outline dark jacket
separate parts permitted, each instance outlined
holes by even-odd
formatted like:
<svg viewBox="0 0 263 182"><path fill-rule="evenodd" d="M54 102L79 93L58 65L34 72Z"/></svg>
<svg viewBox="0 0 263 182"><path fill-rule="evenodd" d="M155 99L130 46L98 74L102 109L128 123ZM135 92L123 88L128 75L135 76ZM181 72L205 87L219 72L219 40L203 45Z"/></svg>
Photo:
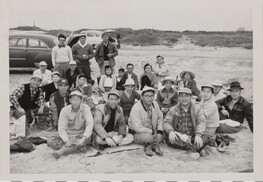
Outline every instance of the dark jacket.
<svg viewBox="0 0 263 182"><path fill-rule="evenodd" d="M24 88L25 88L23 95L18 99L18 101L20 105L25 111L30 109L34 109L38 107L38 101L40 93L40 89L38 88L37 92L34 97L35 98L31 99L31 95L30 84L24 84Z"/></svg>
<svg viewBox="0 0 263 182"><path fill-rule="evenodd" d="M94 57L94 53L93 51L92 44L91 46L88 42L87 44L84 48L79 45L79 43L75 43L77 44L74 44L72 48L72 52L74 60L75 60L79 63L82 64L88 64L88 65L90 64L89 61L91 59ZM84 59L83 56L84 55L89 56L89 58L88 59Z"/></svg>
<svg viewBox="0 0 263 182"><path fill-rule="evenodd" d="M127 79L127 76L126 75L122 75L124 76L119 80L121 81L117 81L116 88L118 90L124 90L125 89L123 85L123 83L124 85ZM118 79L118 78L117 77L117 79Z"/></svg>
<svg viewBox="0 0 263 182"><path fill-rule="evenodd" d="M70 74L70 70L69 68L66 72L66 78L68 81L70 89L73 83L75 88L75 83L77 78L80 73L80 70L77 68L76 67L74 74L72 75Z"/></svg>
<svg viewBox="0 0 263 182"><path fill-rule="evenodd" d="M57 89L54 84L53 82L51 83L46 85L42 87L42 90L45 94L45 101L48 102L50 97Z"/></svg>
<svg viewBox="0 0 263 182"><path fill-rule="evenodd" d="M229 119L243 123L245 118L247 119L249 126L252 132L253 132L253 112L252 103L247 102L241 95L238 101L234 105L231 111L229 108L229 106L232 100L232 98L230 95L222 99L216 101L216 103L218 106L220 114L223 109L222 107L224 107L229 113ZM220 116L220 120L225 119L223 115L221 113Z"/></svg>
<svg viewBox="0 0 263 182"><path fill-rule="evenodd" d="M113 54L113 55L110 59L109 57L110 65L111 66L115 66L115 61L114 56L115 58L118 54L118 52L116 46L110 42L109 41L107 46L108 50L108 54ZM103 45L105 44L101 43L97 46L95 54L95 59L98 63L99 58L100 59L104 60L104 47Z"/></svg>
<svg viewBox="0 0 263 182"><path fill-rule="evenodd" d="M199 97L201 92L200 91L197 87L196 81L194 80L189 80L186 84L186 81L184 80L180 80L183 81L184 85L184 87L185 87L189 88L192 92L193 95ZM202 99L200 98L199 98L200 100Z"/></svg>
<svg viewBox="0 0 263 182"><path fill-rule="evenodd" d="M156 100L160 107L161 108L169 108L177 104L178 102L178 96L176 90L172 88L171 89L169 92L165 89L167 88L164 88L159 91L158 90L157 98Z"/></svg>

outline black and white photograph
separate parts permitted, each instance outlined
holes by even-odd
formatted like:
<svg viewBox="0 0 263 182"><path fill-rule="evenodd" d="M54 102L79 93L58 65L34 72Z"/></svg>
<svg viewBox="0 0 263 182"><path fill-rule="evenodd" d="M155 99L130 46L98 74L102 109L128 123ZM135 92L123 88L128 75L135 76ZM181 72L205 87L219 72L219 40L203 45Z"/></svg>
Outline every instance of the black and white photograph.
<svg viewBox="0 0 263 182"><path fill-rule="evenodd" d="M253 8L255 4L247 0L213 1L201 0L196 1L168 0L132 0L97 0L57 1L10 0L8 4L9 78L8 106L9 116L9 149L10 174L97 174L204 173L244 173L253 174L255 170L254 129L255 104L253 94L256 87L253 82L255 73Z"/></svg>

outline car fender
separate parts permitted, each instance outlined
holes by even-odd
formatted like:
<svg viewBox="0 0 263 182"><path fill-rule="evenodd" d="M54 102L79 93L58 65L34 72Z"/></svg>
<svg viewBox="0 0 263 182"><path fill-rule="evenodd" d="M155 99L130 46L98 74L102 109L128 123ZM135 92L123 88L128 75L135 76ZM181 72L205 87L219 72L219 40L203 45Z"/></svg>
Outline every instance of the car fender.
<svg viewBox="0 0 263 182"><path fill-rule="evenodd" d="M45 61L46 62L48 66L47 65L47 69L49 69L53 68L52 61L51 52L43 52L45 53L40 53L35 56L33 61L36 67L39 68L39 64L41 61Z"/></svg>

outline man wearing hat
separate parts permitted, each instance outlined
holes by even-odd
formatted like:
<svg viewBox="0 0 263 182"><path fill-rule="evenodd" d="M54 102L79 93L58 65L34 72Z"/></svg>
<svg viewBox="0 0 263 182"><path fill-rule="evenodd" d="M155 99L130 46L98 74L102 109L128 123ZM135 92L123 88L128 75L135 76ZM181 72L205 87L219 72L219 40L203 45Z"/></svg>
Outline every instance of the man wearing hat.
<svg viewBox="0 0 263 182"><path fill-rule="evenodd" d="M12 105L11 107L12 109L18 111L14 113L17 113L15 117L18 118L23 115L26 114L26 122L27 126L32 123L35 118L35 115L38 114L39 108L41 113L42 111L43 113L44 101L44 97L42 91L39 87L41 83L42 79L42 75L38 74L36 74L31 76L31 80L30 83L24 84L23 84L13 91L13 92L9 97L9 99Z"/></svg>
<svg viewBox="0 0 263 182"><path fill-rule="evenodd" d="M202 99L201 93L199 89L198 90L197 85L195 79L194 81L195 75L193 72L189 71L183 71L180 73L180 77L183 78L178 82L183 84L183 87L189 88L191 91L193 96L197 97L200 102Z"/></svg>
<svg viewBox="0 0 263 182"><path fill-rule="evenodd" d="M60 78L57 84L58 88L58 90L51 95L49 101L50 108L52 120L53 122L53 129L56 130L57 130L60 113L63 107L67 106L69 103L69 85L67 79L63 78Z"/></svg>
<svg viewBox="0 0 263 182"><path fill-rule="evenodd" d="M42 87L42 91L44 92L45 97L45 101L48 102L50 98L51 94L53 94L58 88L58 83L60 79L60 75L58 71L54 71L53 73L52 71L51 78L52 82Z"/></svg>
<svg viewBox="0 0 263 182"><path fill-rule="evenodd" d="M51 71L47 69L47 63L45 61L41 61L39 64L39 69L35 70L33 73L33 75L38 74L42 75L43 79L40 85L41 86L47 85L48 84L52 82L51 80L51 76L52 72Z"/></svg>
<svg viewBox="0 0 263 182"><path fill-rule="evenodd" d="M66 77L65 73L66 71L69 67L69 62L73 60L72 52L70 47L65 44L66 38L66 36L62 34L61 33L58 37L59 44L54 47L53 46L52 53L52 64L54 68L54 71L58 71L60 74L61 78L65 78Z"/></svg>
<svg viewBox="0 0 263 182"><path fill-rule="evenodd" d="M63 155L72 153L78 149L83 152L86 152L87 148L86 144L90 143L93 127L93 118L89 106L82 103L83 94L77 90L70 93L70 105L66 106L62 109L59 117L58 126L58 131L59 137L50 139L47 144L54 149L59 150L55 152L54 151L53 156L57 159ZM59 138L61 142L54 142Z"/></svg>
<svg viewBox="0 0 263 182"><path fill-rule="evenodd" d="M253 113L252 104L250 103L245 99L241 96L241 90L243 90L243 89L240 84L240 83L235 81L230 84L230 89L227 90L230 91L230 95L222 99L216 101L219 110L220 116L220 120L226 119L230 119L238 122L242 124L244 121L244 119L246 119L252 132L253 132ZM221 124L220 125L219 129L218 127L218 132L222 133L229 132L237 132L241 130L241 128L237 130L229 128L223 128Z"/></svg>
<svg viewBox="0 0 263 182"><path fill-rule="evenodd" d="M88 83L89 82L92 80L91 75L90 61L94 56L93 48L91 44L88 43L86 39L86 35L83 33L82 32L79 36L79 41L75 44L73 45L72 50L73 57L74 59L77 63L77 68L84 74L87 79Z"/></svg>
<svg viewBox="0 0 263 182"><path fill-rule="evenodd" d="M114 73L115 60L114 57L115 57L119 54L118 53L116 46L113 43L109 42L109 34L106 32L105 31L102 35L102 39L103 39L102 43L97 46L95 54L95 58L97 63L98 63L100 70L100 74L103 75L105 74L105 68L103 68L107 65L110 65L112 68Z"/></svg>
<svg viewBox="0 0 263 182"><path fill-rule="evenodd" d="M214 93L213 96L214 94L214 99L215 101L223 98L227 96L227 95L223 88L223 84L222 81L217 80L213 82L212 85L214 89Z"/></svg>
<svg viewBox="0 0 263 182"><path fill-rule="evenodd" d="M219 125L219 115L217 106L213 98L214 91L214 87L211 85L203 85L202 87L201 85L201 90L203 99L199 104L206 118L206 129L204 134L211 138L211 139L215 139L215 134L216 130Z"/></svg>
<svg viewBox="0 0 263 182"><path fill-rule="evenodd" d="M135 91L135 87L136 87L134 80L132 78L128 78L127 80L126 78L125 84L123 84L125 90L120 94L120 106L122 107L124 115L125 121L127 123L128 123L128 119L130 115L131 110L134 104L136 99L139 100L141 99L141 97L139 93Z"/></svg>
<svg viewBox="0 0 263 182"><path fill-rule="evenodd" d="M203 111L196 104L191 103L192 91L188 88L183 88L178 91L178 98L179 104L170 108L164 120L164 130L167 135L166 140L168 146L179 149L187 150L191 150L195 152L200 152L206 144L207 142L206 138L203 137L206 127L206 120Z"/></svg>
<svg viewBox="0 0 263 182"><path fill-rule="evenodd" d="M175 82L175 81L172 77L168 76L162 82L162 83L165 87L163 89L159 90L157 94L157 98L156 100L158 103L164 115L166 114L171 107L177 104L178 100L178 96L176 90L172 88L172 86Z"/></svg>
<svg viewBox="0 0 263 182"><path fill-rule="evenodd" d="M107 103L103 104L97 106L94 117L94 131L96 132L95 139L96 144L100 145L100 148L108 147L115 147L119 145L127 145L133 142L133 137L132 135L127 133L127 126L125 122L122 109L118 104L120 101L120 96L117 90L113 90L115 91L110 91L108 94L108 99Z"/></svg>
<svg viewBox="0 0 263 182"><path fill-rule="evenodd" d="M160 149L159 145L163 139L162 134L163 136L163 115L159 107L158 103L154 100L155 90L151 87L145 86L142 91L141 96L141 100L132 107L128 121L130 131L129 132L134 135L134 142L138 144L144 145L144 151L147 156L153 156L154 152L158 155L163 155L163 153Z"/></svg>
<svg viewBox="0 0 263 182"><path fill-rule="evenodd" d="M77 67L77 63L74 61L70 61L69 65L69 69L66 72L66 79L68 80L69 84L69 86L70 90L71 90L76 87L76 82L77 78L81 73L79 69Z"/></svg>

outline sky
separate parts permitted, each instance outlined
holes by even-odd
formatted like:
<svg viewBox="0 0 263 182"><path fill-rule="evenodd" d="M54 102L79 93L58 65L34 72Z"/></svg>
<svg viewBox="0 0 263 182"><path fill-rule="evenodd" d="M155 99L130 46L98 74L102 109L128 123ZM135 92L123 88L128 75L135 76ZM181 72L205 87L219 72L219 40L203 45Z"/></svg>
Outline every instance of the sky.
<svg viewBox="0 0 263 182"><path fill-rule="evenodd" d="M9 27L12 28L19 26L31 26L35 23L38 27L49 30L56 29L77 30L83 28L93 29L116 28L126 28L139 29L150 28L162 30L167 30L182 31L186 30L201 31L235 31L242 26L247 30L252 30L253 8L253 4L251 0L73 0L9 0Z"/></svg>

